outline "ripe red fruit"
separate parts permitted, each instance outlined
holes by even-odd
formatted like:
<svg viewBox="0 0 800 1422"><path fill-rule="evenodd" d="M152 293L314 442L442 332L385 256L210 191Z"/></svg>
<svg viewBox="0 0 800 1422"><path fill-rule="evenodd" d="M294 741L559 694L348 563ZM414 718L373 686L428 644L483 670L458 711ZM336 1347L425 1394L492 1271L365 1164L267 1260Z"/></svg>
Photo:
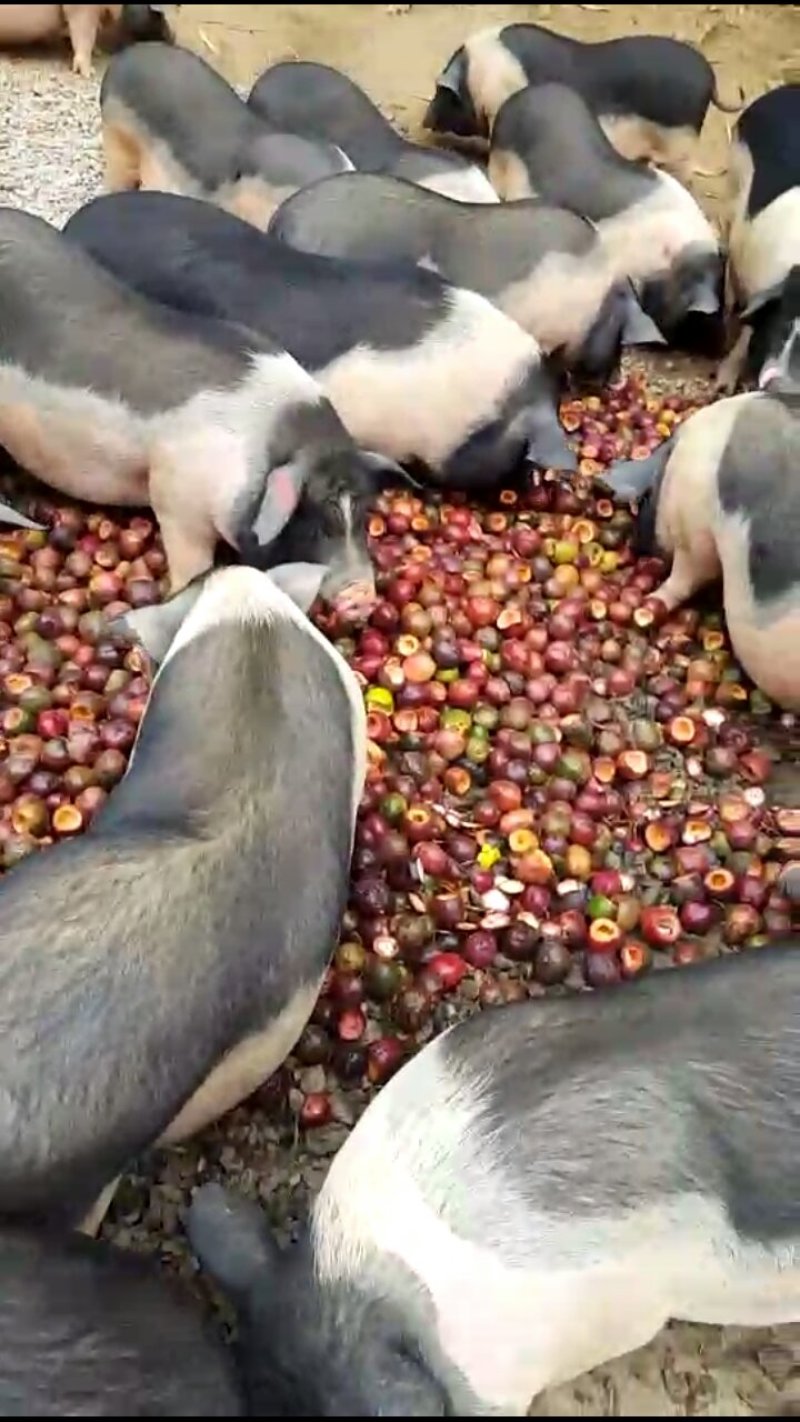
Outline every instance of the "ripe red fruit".
<svg viewBox="0 0 800 1422"><path fill-rule="evenodd" d="M442 990L446 991L452 991L460 984L467 970L466 964L460 954L453 952L446 952L442 951L434 954L428 961L428 968L434 973L441 984Z"/></svg>
<svg viewBox="0 0 800 1422"><path fill-rule="evenodd" d="M306 1129L316 1128L327 1124L331 1117L331 1104L329 1096L325 1093L311 1093L304 1098L301 1105L299 1115L300 1124Z"/></svg>
<svg viewBox="0 0 800 1422"><path fill-rule="evenodd" d="M643 907L640 920L640 930L647 943L654 947L665 948L677 942L681 932L680 921L674 909L664 905Z"/></svg>

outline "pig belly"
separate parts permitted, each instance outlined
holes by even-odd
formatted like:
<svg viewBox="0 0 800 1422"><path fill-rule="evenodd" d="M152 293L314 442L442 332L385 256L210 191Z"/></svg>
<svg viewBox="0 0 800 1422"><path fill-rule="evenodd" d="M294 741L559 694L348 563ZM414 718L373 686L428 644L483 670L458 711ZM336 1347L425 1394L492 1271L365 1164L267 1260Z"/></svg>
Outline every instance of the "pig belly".
<svg viewBox="0 0 800 1422"><path fill-rule="evenodd" d="M739 613L735 606L730 606L726 596L726 616L733 649L739 662L753 681L767 697L785 710L800 711L800 606L766 626L761 624L750 615Z"/></svg>
<svg viewBox="0 0 800 1422"><path fill-rule="evenodd" d="M246 1099L283 1063L300 1036L310 1017L322 983L322 976L314 984L300 988L285 1009L264 1031L250 1036L230 1051L186 1103L156 1144L163 1146L177 1144L195 1135Z"/></svg>
<svg viewBox="0 0 800 1422"><path fill-rule="evenodd" d="M120 407L111 405L85 391L22 387L7 397L0 370L0 443L23 469L64 494L89 501L129 505L147 504L148 461L146 444L134 418Z"/></svg>
<svg viewBox="0 0 800 1422"><path fill-rule="evenodd" d="M0 5L0 44L20 45L56 37L65 31L62 6L53 4L35 4L31 5Z"/></svg>
<svg viewBox="0 0 800 1422"><path fill-rule="evenodd" d="M759 213L751 223L745 213L738 210L734 217L729 236L729 257L737 293L744 303L753 296L767 290L783 278L798 260L798 233L800 229L800 184L782 194Z"/></svg>

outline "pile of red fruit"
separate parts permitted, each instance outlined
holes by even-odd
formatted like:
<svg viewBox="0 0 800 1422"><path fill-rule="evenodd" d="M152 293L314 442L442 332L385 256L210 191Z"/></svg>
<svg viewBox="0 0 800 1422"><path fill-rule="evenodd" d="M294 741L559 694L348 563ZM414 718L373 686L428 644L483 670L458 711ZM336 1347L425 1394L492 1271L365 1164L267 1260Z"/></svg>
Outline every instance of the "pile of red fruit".
<svg viewBox="0 0 800 1422"><path fill-rule="evenodd" d="M721 950L756 947L790 926L790 910L775 881L800 829L798 811L770 809L766 790L773 760L759 743L778 717L734 663L719 616L684 607L668 618L653 595L665 572L655 559L635 561L627 544L633 519L599 494L591 479L610 459L645 453L687 412L675 398L661 404L630 380L598 398L570 402L561 414L578 441L581 473L571 486L543 480L521 495L507 490L485 510L456 497L421 499L400 491L380 499L369 528L380 598L367 627L355 630L318 618L360 677L368 710L369 768L356 839L351 900L332 969L295 1056L302 1067L324 1066L341 1080L383 1082L417 1044L476 1006L500 1003L562 985L599 987ZM7 868L30 850L81 830L123 772L148 690L135 653L122 651L105 633L106 616L159 598L165 563L150 520L133 517L126 526L61 508L51 535L13 534L0 542L0 681L2 709L0 855ZM322 1124L331 1114L328 1094L313 1091L298 1103L303 1125Z"/></svg>

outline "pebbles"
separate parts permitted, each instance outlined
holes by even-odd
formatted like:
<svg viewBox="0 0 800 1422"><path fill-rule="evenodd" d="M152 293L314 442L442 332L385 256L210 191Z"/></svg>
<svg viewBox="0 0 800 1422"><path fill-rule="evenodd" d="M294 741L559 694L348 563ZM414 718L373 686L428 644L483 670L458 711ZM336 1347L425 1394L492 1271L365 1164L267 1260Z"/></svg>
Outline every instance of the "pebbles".
<svg viewBox="0 0 800 1422"><path fill-rule="evenodd" d="M75 210L101 191L102 171L98 99L99 76L88 80L72 74L66 56L0 59L0 203L23 208L61 226Z"/></svg>

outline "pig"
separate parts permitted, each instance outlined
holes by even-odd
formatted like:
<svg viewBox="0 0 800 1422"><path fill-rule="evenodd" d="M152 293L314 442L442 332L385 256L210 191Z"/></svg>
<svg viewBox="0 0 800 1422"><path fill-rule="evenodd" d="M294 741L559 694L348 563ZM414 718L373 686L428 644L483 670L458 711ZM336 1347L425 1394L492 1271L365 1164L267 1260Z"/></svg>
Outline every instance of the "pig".
<svg viewBox="0 0 800 1422"><path fill-rule="evenodd" d="M42 219L8 208L0 209L0 443L24 469L70 497L118 505L151 505L159 521L175 592L211 565L218 540L262 566L275 558L329 563L323 595L354 615L375 601L364 523L368 507L387 470L395 483L403 472L381 455L357 449L318 383L273 340L234 324L168 309L131 290Z"/></svg>
<svg viewBox="0 0 800 1422"><path fill-rule="evenodd" d="M306 61L280 63L266 70L254 84L247 102L250 108L273 127L302 135L312 140L332 142L345 151L359 172L392 174L459 201L497 203L498 198L481 167L456 154L437 151L411 142L401 136L362 89L348 77L330 66Z"/></svg>
<svg viewBox="0 0 800 1422"><path fill-rule="evenodd" d="M352 161L335 145L268 128L214 69L190 50L153 43L123 52L112 59L102 80L100 98L106 187L111 192L138 188L162 190L204 198L264 228L279 203L294 191L323 176L353 169Z"/></svg>
<svg viewBox="0 0 800 1422"><path fill-rule="evenodd" d="M717 378L717 388L732 393L742 377L755 383L770 379L776 366L788 373L800 360L800 106L800 83L782 85L756 99L741 115L735 127L730 168L730 222L728 236L728 304L738 309L741 331Z"/></svg>
<svg viewBox="0 0 800 1422"><path fill-rule="evenodd" d="M151 1260L81 1236L6 1226L0 1229L0 1324L4 1340L0 1355L0 1414L4 1416L51 1417L78 1416L165 1416L228 1417L245 1415L242 1391L229 1353L182 1282L159 1273Z"/></svg>
<svg viewBox="0 0 800 1422"><path fill-rule="evenodd" d="M149 296L188 312L246 320L256 331L272 332L317 380L356 442L418 472L435 486L491 490L516 475L527 462L574 471L577 462L556 414L556 380L534 338L478 294L447 284L437 274L407 265L366 264L305 255L208 204L167 194L131 193L97 198L72 217L64 232L118 277Z"/></svg>
<svg viewBox="0 0 800 1422"><path fill-rule="evenodd" d="M0 1216L96 1229L121 1171L146 1148L184 1141L251 1094L284 1060L311 1014L346 905L353 832L366 769L366 717L358 682L340 655L304 614L319 591L325 568L300 562L263 572L248 566L223 566L195 580L166 603L129 612L111 630L141 647L158 669L125 777L85 835L20 864L0 886Z"/></svg>
<svg viewBox="0 0 800 1422"><path fill-rule="evenodd" d="M86 79L93 74L92 57L99 30L110 30L118 46L140 41L156 40L172 44L172 31L164 13L169 7L156 5L44 4L23 4L19 5L0 5L0 46L21 46L55 40L67 31L73 52L73 71Z"/></svg>
<svg viewBox="0 0 800 1422"><path fill-rule="evenodd" d="M636 548L642 554L658 552L672 559L670 575L654 594L671 611L721 574L726 621L736 657L755 683L779 706L800 711L800 567L797 554L800 524L800 391L792 393L773 386L725 399L696 412L646 459L615 464L603 479L616 498L637 502Z"/></svg>
<svg viewBox="0 0 800 1422"><path fill-rule="evenodd" d="M482 294L533 335L548 355L556 353L578 379L605 383L617 368L622 344L663 344L665 339L639 305L629 279L616 279L593 225L573 212L534 200L492 207L456 202L393 177L359 172L322 180L286 201L272 218L268 232L302 251L361 260L408 260L437 271L448 280Z"/></svg>
<svg viewBox="0 0 800 1422"><path fill-rule="evenodd" d="M503 198L517 199L534 195L578 212L595 223L612 270L635 281L643 307L666 337L675 340L682 322L690 315L716 316L722 305L723 259L717 234L691 194L670 174L624 158L613 148L580 94L562 85L548 84L525 89L508 100L495 119L489 165L490 178Z"/></svg>
<svg viewBox="0 0 800 1422"><path fill-rule="evenodd" d="M714 72L702 53L688 43L664 36L637 35L596 43L579 41L532 24L513 24L476 33L452 55L437 81L435 94L424 116L425 128L462 137L488 138L499 110L507 99L527 86L555 82L569 86L583 97L619 154L634 161L646 159L671 168L682 179L690 174L700 132L710 104L726 112L735 112L739 105L728 106L719 99Z"/></svg>
<svg viewBox="0 0 800 1422"><path fill-rule="evenodd" d="M535 1394L647 1343L670 1318L717 1324L774 1325L800 1320L800 1203L795 1181L800 1137L800 946L795 939L748 954L711 961L604 993L525 1002L473 1016L426 1045L375 1097L330 1167L306 1231L291 1251L278 1251L256 1206L211 1182L195 1194L187 1222L192 1248L238 1306L239 1355L252 1414L267 1402L293 1416L523 1416Z"/></svg>

